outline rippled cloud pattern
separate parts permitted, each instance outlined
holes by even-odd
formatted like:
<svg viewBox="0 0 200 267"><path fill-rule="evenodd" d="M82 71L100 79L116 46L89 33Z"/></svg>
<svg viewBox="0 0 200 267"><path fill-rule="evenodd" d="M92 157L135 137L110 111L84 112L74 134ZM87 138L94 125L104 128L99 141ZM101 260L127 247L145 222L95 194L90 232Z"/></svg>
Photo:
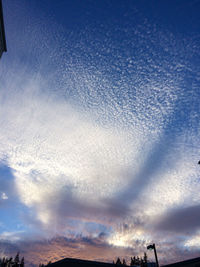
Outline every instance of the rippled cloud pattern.
<svg viewBox="0 0 200 267"><path fill-rule="evenodd" d="M117 256L127 257L143 253L150 242L156 242L162 263L198 255L199 251L197 244L200 237L199 209L200 201L199 159L200 101L200 80L199 19L196 11L200 9L199 1L175 1L169 5L157 4L152 10L153 1L85 1L85 5L77 0L72 4L47 2L9 0L4 3L4 11L8 50L3 56L0 63L0 205L1 212L0 225L1 255L9 255L20 249L26 254L28 264L33 264L35 256L38 261L56 260L68 256L110 261ZM34 251L29 246L34 246Z"/></svg>

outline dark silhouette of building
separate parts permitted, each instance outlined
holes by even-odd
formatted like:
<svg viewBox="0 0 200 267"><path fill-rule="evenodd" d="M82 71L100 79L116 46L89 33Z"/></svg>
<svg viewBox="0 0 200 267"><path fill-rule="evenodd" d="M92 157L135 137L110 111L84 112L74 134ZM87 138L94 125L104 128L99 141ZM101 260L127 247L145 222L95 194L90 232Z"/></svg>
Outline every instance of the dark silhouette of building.
<svg viewBox="0 0 200 267"><path fill-rule="evenodd" d="M192 259L191 259L175 263L167 265L161 266L164 267L200 267L200 257Z"/></svg>
<svg viewBox="0 0 200 267"><path fill-rule="evenodd" d="M51 267L119 267L119 266L123 267L127 267L130 265L124 265L123 262L119 264L101 262L85 260L78 259L72 258L65 258L65 259L57 261L58 262L51 263L46 266ZM156 263L147 263L147 267L156 267ZM137 267L142 265L139 265L141 264L137 265L132 266L132 267L136 266Z"/></svg>
<svg viewBox="0 0 200 267"><path fill-rule="evenodd" d="M6 42L5 35L5 31L4 24L3 15L2 0L0 0L0 59L2 55L2 53L7 51Z"/></svg>
<svg viewBox="0 0 200 267"><path fill-rule="evenodd" d="M110 263L99 262L95 261L84 260L72 258L65 258L65 259L49 264L48 267L91 267L112 267L117 265ZM120 265L123 266L125 265Z"/></svg>

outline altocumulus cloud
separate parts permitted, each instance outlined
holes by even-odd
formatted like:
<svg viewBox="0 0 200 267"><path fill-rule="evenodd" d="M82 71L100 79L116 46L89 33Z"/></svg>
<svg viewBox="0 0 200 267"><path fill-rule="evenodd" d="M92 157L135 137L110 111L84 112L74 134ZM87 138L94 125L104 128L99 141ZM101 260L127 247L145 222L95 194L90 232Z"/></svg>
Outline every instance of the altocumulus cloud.
<svg viewBox="0 0 200 267"><path fill-rule="evenodd" d="M197 162L199 121L198 117L199 107L198 103L199 93L197 89L198 73L196 66L189 63L191 58L197 55L194 39L181 40L150 25L146 19L130 33L119 28L112 32L107 28L100 28L98 37L91 28L82 33L66 32L70 38L57 36L54 31L45 33L46 25L43 19L37 20L31 14L27 6L27 10L15 14L27 22L28 16L32 16L33 24L24 27L25 23L21 20L20 25L24 30L22 39L15 34L16 49L10 52L12 56L7 63L4 57L1 63L0 126L0 158L11 179L7 181L1 176L0 205L19 202L25 210L20 215L20 219L25 229L21 230L5 229L1 235L3 252L8 254L19 249L26 254L31 263L37 254L42 262L42 253L48 259L54 260L67 256L76 256L99 259L99 254L104 253L104 259L109 260L118 255L128 256L142 253L149 242L156 241L160 243L159 250L163 259L170 254L172 259L176 259L178 254L190 255L185 244L191 244L183 231L195 227L198 236L199 226L196 222L200 199L198 194L200 187ZM181 223L182 232L176 231L180 218L184 218L185 214L189 214L190 220ZM120 46L113 41L118 34L126 37ZM13 24L8 21L8 36L11 36ZM193 80L192 86L185 78L188 74ZM145 50L151 36L152 46ZM26 57L21 51L21 45L26 53ZM8 239L21 241L13 243ZM192 91L187 91L189 84ZM191 45L184 46L185 41ZM192 255L198 252L195 248ZM66 256L66 246L69 252ZM43 242L44 237L49 240Z"/></svg>
<svg viewBox="0 0 200 267"><path fill-rule="evenodd" d="M112 227L102 244L102 251L108 250L114 254L111 255L121 254L129 256L133 253L142 253L147 243L157 238L155 231L151 225L152 219L167 211L168 207L184 204L186 197L195 203L199 200L191 193L197 190L196 167L191 171L191 165L195 158L192 150L183 148L184 137L182 133L168 153L152 177L152 169L149 173L144 164L155 166L156 158L147 163L145 153L151 150L153 144L148 139L145 131L135 127L135 131L126 127L118 126L108 122L103 125L96 118L94 113L82 110L73 103L69 103L51 94L45 95L41 87L45 85L43 78L30 78L31 75L22 80L17 73L12 82L5 80L6 93L1 94L1 125L3 125L1 132L1 158L5 160L14 178L13 187L18 199L31 211L32 215L22 215L23 223L32 227L32 231L37 238L39 234L34 232L34 227L43 232L42 236L49 237L60 234L65 236L72 232L80 232L86 235L96 235L102 230L86 230L87 222L103 224L107 227ZM143 166L144 174L150 176L147 180L142 176L141 188L134 189L134 178L137 186L137 174ZM4 233L1 238L16 240L27 238L26 234L19 232L17 236ZM130 201L124 202L123 195L131 183L134 195L129 197ZM24 247L28 244L19 243L18 245L30 259L34 257ZM46 244L28 241L38 248L38 253ZM59 254L47 257L48 259L55 260L64 256ZM86 255L90 258L99 258L94 255L100 252L99 246L93 255ZM67 256L76 256L77 247ZM4 243L5 251L9 252L9 243ZM137 247L137 251L129 251L127 247ZM167 243L166 248L172 248L174 243ZM82 241L77 240L77 246L81 246ZM51 255L53 247L45 254ZM140 147L143 143L144 147L143 154ZM121 253L115 246L123 248ZM161 143L159 149L166 149ZM193 180L188 180L188 176L193 176ZM84 246L84 251L88 251L88 246ZM177 253L183 251L180 247ZM20 91L14 89L21 87ZM176 258L176 254L170 258ZM42 255L38 258L42 261ZM104 259L112 259L105 256ZM128 194L131 194L131 187ZM54 249L58 246L54 244ZM161 255L165 256L165 251Z"/></svg>
<svg viewBox="0 0 200 267"><path fill-rule="evenodd" d="M30 207L36 207L38 218L45 224L52 222L52 217L59 218L66 215L73 216L87 216L87 205L89 214L95 212L94 206L96 202L102 198L110 196L115 189L122 186L123 182L123 172L130 166L132 157L131 140L130 134L122 129L116 129L99 126L93 122L92 115L80 113L64 101L55 101L49 98L45 101L44 96L40 95L36 91L38 85L30 84L28 86L29 93L24 90L18 95L13 94L8 100L1 99L1 111L3 115L0 123L5 125L1 135L2 144L1 149L1 158L8 158L9 165L12 169L16 178L15 181L19 196L22 202ZM85 199L84 204L79 201L83 198ZM86 202L95 203L92 205ZM82 209L85 205L86 209Z"/></svg>

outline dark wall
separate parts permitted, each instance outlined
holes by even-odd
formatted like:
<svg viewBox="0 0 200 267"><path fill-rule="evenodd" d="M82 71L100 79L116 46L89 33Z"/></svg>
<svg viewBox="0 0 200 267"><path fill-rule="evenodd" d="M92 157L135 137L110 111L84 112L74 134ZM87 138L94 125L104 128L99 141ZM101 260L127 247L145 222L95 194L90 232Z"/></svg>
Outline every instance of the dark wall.
<svg viewBox="0 0 200 267"><path fill-rule="evenodd" d="M0 0L0 58L2 55L2 53L7 51L6 44L5 33L4 22L3 17L3 13L2 0Z"/></svg>

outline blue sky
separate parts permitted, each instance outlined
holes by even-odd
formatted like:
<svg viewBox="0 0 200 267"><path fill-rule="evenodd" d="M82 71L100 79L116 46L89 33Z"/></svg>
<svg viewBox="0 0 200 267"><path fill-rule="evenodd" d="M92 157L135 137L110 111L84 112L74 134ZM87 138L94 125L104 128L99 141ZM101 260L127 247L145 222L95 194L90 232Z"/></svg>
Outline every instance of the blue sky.
<svg viewBox="0 0 200 267"><path fill-rule="evenodd" d="M54 260L67 256L80 257L109 261L118 256L127 257L142 254L150 242L157 243L160 262L170 262L199 255L200 226L199 213L200 206L199 153L200 105L199 28L200 20L199 15L200 1L144 1L116 0L86 1L8 0L3 2L8 53L3 54L0 64L0 163L0 207L1 211L0 226L1 254L10 255L18 249L22 251L31 265L36 257L39 262L49 259ZM69 247L67 254L63 253L65 246Z"/></svg>

